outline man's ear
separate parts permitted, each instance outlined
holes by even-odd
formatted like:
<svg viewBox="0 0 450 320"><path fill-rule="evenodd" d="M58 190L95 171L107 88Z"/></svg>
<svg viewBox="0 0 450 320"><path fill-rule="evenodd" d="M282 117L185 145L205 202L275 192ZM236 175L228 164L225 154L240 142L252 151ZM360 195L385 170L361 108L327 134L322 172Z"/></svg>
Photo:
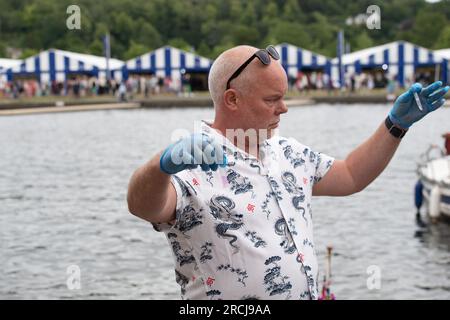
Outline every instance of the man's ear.
<svg viewBox="0 0 450 320"><path fill-rule="evenodd" d="M226 107L230 110L234 111L238 109L238 104L239 100L238 93L236 90L232 89L229 89L225 91L224 96L224 103Z"/></svg>

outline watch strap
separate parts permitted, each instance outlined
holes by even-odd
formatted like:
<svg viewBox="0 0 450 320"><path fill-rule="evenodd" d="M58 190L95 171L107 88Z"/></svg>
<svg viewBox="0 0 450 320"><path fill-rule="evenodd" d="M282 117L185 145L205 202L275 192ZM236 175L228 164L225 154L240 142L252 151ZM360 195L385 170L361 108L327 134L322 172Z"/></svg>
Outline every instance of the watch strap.
<svg viewBox="0 0 450 320"><path fill-rule="evenodd" d="M403 138L406 133L409 130L400 127L394 124L391 120L389 116L387 116L385 122L385 124L390 134L399 139Z"/></svg>

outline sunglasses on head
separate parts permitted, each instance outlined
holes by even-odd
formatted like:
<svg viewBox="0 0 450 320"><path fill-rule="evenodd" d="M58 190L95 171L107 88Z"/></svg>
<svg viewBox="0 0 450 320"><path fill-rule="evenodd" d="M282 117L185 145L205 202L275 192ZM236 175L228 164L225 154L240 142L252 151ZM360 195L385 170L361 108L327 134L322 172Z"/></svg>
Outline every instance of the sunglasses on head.
<svg viewBox="0 0 450 320"><path fill-rule="evenodd" d="M265 49L261 49L257 51L238 68L231 76L228 80L226 86L226 90L230 89L230 82L237 77L238 77L241 72L251 63L254 58L258 58L264 65L269 65L271 62L271 57L275 60L279 60L280 58L279 54L275 48L274 46L270 45Z"/></svg>

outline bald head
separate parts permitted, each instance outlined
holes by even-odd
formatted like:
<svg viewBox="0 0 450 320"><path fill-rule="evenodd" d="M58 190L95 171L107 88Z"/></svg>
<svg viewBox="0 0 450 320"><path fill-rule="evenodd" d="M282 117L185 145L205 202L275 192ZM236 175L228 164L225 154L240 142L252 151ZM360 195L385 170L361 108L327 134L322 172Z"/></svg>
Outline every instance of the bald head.
<svg viewBox="0 0 450 320"><path fill-rule="evenodd" d="M259 49L251 46L241 45L223 52L214 62L209 72L208 85L211 96L215 106L221 106L223 94L226 91L226 83L233 73L251 56ZM246 72L242 72L233 82L240 90L244 91L246 88L248 83L250 83L249 79L250 75Z"/></svg>
<svg viewBox="0 0 450 320"><path fill-rule="evenodd" d="M277 127L280 120L280 115L288 111L283 99L288 89L288 85L286 73L279 60L275 60L272 56L269 64L263 57L264 63L258 58L252 59L245 67L238 76L232 79L229 90L226 89L228 79L248 60L260 49L249 46L238 46L223 52L215 61L211 68L209 75L209 88L215 107L215 117L212 127L224 134L230 129L238 129L246 131L250 129L257 133L255 137L265 139L273 134L273 129ZM260 135L260 130L268 134Z"/></svg>

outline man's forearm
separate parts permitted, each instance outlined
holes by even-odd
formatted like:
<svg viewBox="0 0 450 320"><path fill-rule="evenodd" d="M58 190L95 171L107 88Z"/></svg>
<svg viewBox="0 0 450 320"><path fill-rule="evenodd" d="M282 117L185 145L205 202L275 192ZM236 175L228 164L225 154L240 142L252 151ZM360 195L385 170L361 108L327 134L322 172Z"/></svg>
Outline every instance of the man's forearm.
<svg viewBox="0 0 450 320"><path fill-rule="evenodd" d="M142 218L146 218L150 215L157 215L165 207L167 199L168 189L170 182L170 175L163 173L159 167L159 160L162 153L159 153L144 165L136 170L131 179L129 185L127 198L129 211L134 214Z"/></svg>
<svg viewBox="0 0 450 320"><path fill-rule="evenodd" d="M374 134L370 138L348 155L345 161L349 171L353 179L357 192L363 189L373 181L385 168L390 161L395 152L398 147L401 140L391 135L386 127L384 123L382 123Z"/></svg>

